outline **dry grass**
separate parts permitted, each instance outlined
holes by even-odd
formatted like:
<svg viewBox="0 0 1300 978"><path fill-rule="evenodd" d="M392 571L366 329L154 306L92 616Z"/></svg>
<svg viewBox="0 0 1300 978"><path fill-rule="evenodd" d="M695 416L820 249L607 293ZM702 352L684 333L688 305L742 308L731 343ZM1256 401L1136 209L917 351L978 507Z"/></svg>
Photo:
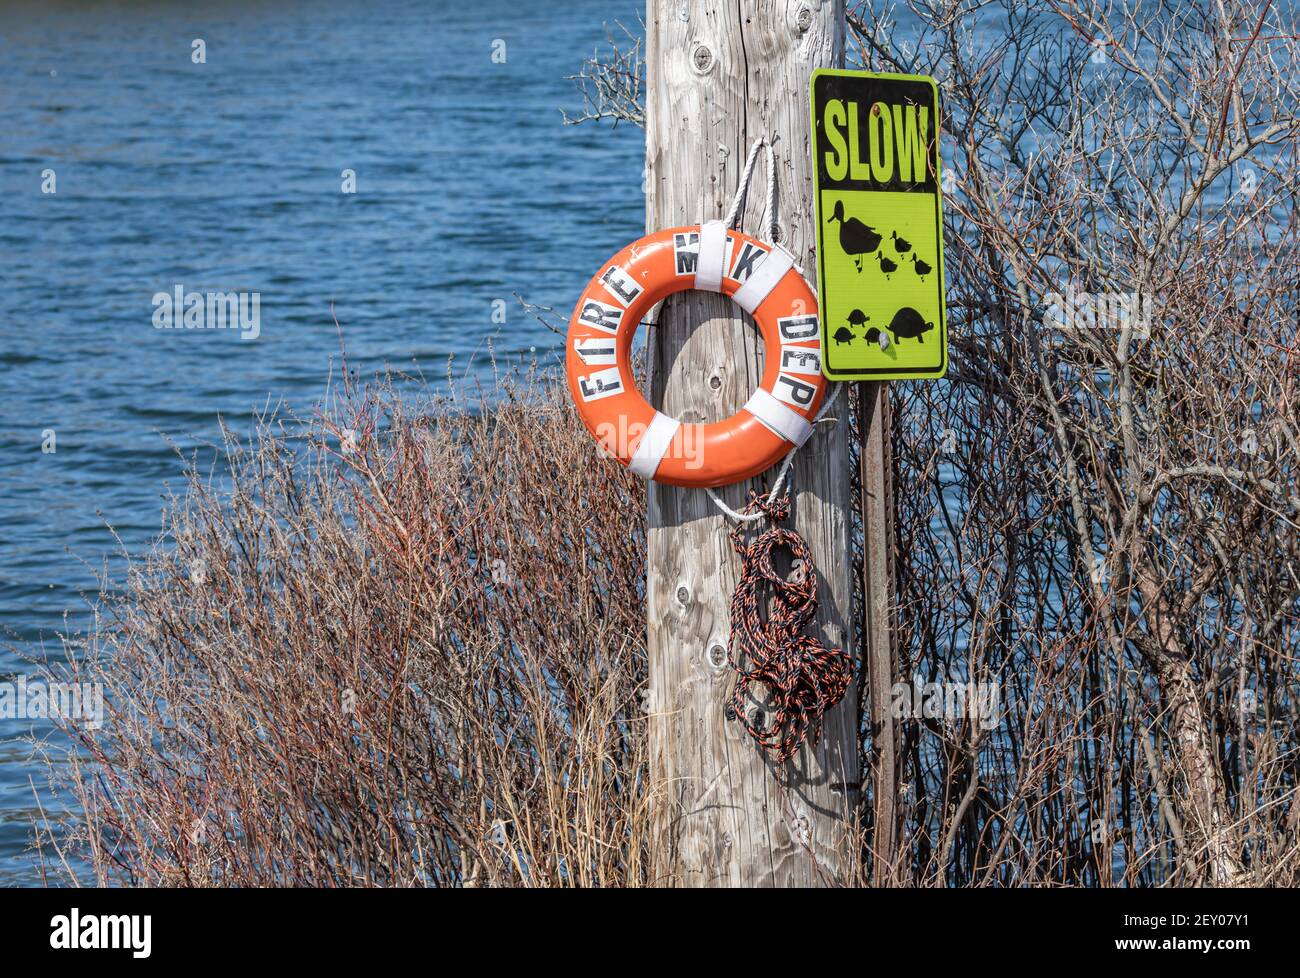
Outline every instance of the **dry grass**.
<svg viewBox="0 0 1300 978"><path fill-rule="evenodd" d="M88 655L73 666L85 678L105 682L109 716L100 731L75 730L91 761L74 765L74 786L86 819L71 841L88 853L96 882L156 885L619 885L644 882L647 800L644 777L643 487L620 466L600 463L556 382L535 376L505 387L493 408L439 398L417 414L391 394L347 390L302 444L267 425L249 447L227 438L228 475L218 485L195 476L169 516L161 545L133 568L126 594L102 607Z"/></svg>

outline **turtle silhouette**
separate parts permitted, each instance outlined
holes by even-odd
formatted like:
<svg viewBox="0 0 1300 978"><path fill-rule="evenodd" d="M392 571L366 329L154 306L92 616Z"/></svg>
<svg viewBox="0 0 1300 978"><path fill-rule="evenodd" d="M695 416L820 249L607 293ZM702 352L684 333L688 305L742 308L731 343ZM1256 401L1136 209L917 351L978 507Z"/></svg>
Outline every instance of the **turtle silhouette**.
<svg viewBox="0 0 1300 978"><path fill-rule="evenodd" d="M890 233L893 240L897 251L900 254L910 251L912 246L906 239L899 237L896 231Z"/></svg>
<svg viewBox="0 0 1300 978"><path fill-rule="evenodd" d="M839 238L841 249L853 258L857 271L862 272L862 255L877 250L882 238L872 227L853 217L846 218L842 201L836 201L830 221L840 221Z"/></svg>
<svg viewBox="0 0 1300 978"><path fill-rule="evenodd" d="M847 317L847 321L850 326L861 327L871 318L859 309L853 309Z"/></svg>
<svg viewBox="0 0 1300 978"><path fill-rule="evenodd" d="M846 326L842 326L833 334L833 338L837 344L842 344L850 342L854 337L850 329Z"/></svg>
<svg viewBox="0 0 1300 978"><path fill-rule="evenodd" d="M897 270L898 266L894 261L884 256L883 251L878 253L878 258L882 272L886 274L887 280L891 273Z"/></svg>
<svg viewBox="0 0 1300 978"><path fill-rule="evenodd" d="M933 329L935 325L930 321L926 321L918 311L910 307L903 307L895 313L888 328L896 343L899 339L915 338L919 343L923 343L923 334Z"/></svg>
<svg viewBox="0 0 1300 978"><path fill-rule="evenodd" d="M912 257L915 272L922 279L932 271L932 267L927 263L919 259L914 253Z"/></svg>
<svg viewBox="0 0 1300 978"><path fill-rule="evenodd" d="M865 332L864 341L877 343L883 351L887 349L889 345L889 337L887 332L882 331L875 327L871 327Z"/></svg>

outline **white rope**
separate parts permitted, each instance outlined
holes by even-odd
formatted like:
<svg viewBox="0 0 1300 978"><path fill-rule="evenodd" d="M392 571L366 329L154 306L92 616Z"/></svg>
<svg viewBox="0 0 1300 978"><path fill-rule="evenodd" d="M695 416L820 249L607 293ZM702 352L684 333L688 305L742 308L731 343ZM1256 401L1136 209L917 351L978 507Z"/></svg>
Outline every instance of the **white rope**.
<svg viewBox="0 0 1300 978"><path fill-rule="evenodd" d="M724 219L724 224L729 227L738 222L759 150L766 149L768 166L768 191L766 205L770 244L776 245L778 218L776 206L776 159L772 148L765 137L759 137L752 145L734 198L729 211ZM725 515L738 522L752 522L765 518L763 513L744 514L730 508L712 488L706 488L709 497ZM773 498L781 493L799 446L795 446L785 457L770 494ZM837 383L812 422L814 426L824 420L826 414L838 397L843 384Z"/></svg>
<svg viewBox="0 0 1300 978"><path fill-rule="evenodd" d="M706 488L706 492L715 504L725 515L738 522L754 522L764 518L765 514L761 512L749 514L738 512L729 507L712 488ZM795 447L786 455L777 478L770 493L770 497L775 497L781 492L798 448ZM837 418L825 419L826 414L838 398L843 384L836 382L830 395L817 414L813 422L814 426L826 419L836 423Z"/></svg>
<svg viewBox="0 0 1300 978"><path fill-rule="evenodd" d="M759 150L765 148L767 152L768 170L768 191L765 214L768 219L768 242L775 245L777 232L776 193L776 162L775 155L771 146L764 137L759 137L752 145L732 204L724 220L724 224L729 227L737 224L750 181Z"/></svg>

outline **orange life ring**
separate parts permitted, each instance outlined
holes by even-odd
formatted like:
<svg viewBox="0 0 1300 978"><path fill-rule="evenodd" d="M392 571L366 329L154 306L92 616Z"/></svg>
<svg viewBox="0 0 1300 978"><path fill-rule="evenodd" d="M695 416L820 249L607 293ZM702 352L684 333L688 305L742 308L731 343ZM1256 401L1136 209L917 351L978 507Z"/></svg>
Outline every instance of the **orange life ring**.
<svg viewBox="0 0 1300 978"><path fill-rule="evenodd" d="M789 252L713 222L663 230L640 239L613 256L591 280L575 307L566 339L566 371L571 394L584 423L604 449L644 478L679 486L714 487L733 484L763 472L808 438L828 385L822 371L817 299ZM647 313L664 297L690 288L725 294L753 316L765 341L765 365L761 385L738 413L715 424L683 424L652 407L636 388L630 364L633 335Z"/></svg>

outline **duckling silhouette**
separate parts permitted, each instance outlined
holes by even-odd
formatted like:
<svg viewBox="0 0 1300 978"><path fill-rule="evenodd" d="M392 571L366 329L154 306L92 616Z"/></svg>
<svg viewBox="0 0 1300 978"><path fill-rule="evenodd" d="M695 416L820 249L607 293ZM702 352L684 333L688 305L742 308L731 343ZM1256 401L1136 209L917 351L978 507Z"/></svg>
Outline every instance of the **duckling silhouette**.
<svg viewBox="0 0 1300 978"><path fill-rule="evenodd" d="M883 238L874 229L855 218L850 217L846 218L842 201L836 201L830 221L840 221L839 238L840 246L845 253L853 257L856 268L861 273L863 264L862 255L875 251Z"/></svg>
<svg viewBox="0 0 1300 978"><path fill-rule="evenodd" d="M884 256L883 251L878 253L878 258L882 272L884 272L888 280L891 273L897 270L898 266L894 261Z"/></svg>
<svg viewBox="0 0 1300 978"><path fill-rule="evenodd" d="M922 279L932 271L932 267L927 263L919 259L914 253L912 257L915 272Z"/></svg>
<svg viewBox="0 0 1300 978"><path fill-rule="evenodd" d="M905 239L898 236L896 230L890 233L898 253L902 254L911 250L911 244Z"/></svg>

